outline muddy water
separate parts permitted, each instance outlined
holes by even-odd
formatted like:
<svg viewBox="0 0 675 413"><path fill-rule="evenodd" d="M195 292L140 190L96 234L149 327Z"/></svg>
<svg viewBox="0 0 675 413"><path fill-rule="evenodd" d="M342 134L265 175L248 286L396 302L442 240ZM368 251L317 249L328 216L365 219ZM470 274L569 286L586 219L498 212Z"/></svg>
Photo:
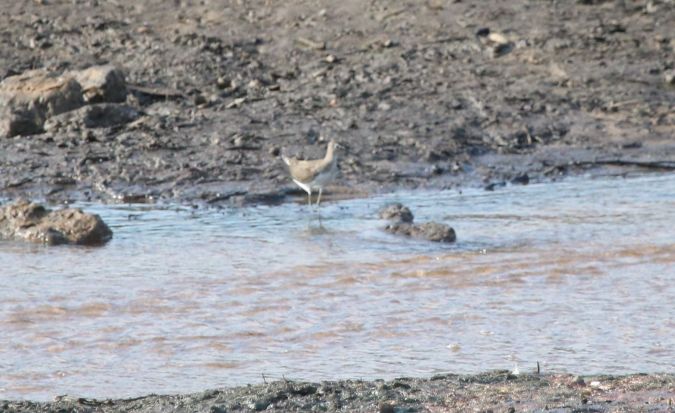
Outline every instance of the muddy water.
<svg viewBox="0 0 675 413"><path fill-rule="evenodd" d="M57 394L108 397L191 391L284 377L310 380L428 375L439 372L476 372L499 368L530 370L539 362L543 370L582 373L673 372L675 357L675 174L617 179L572 179L561 183L510 187L491 192L476 190L403 193L323 205L321 224L301 205L208 211L136 206L85 206L102 215L115 231L114 240L103 248L47 247L0 242L0 398L50 399ZM389 201L400 201L411 207L419 221L432 219L450 223L458 233L457 245L445 246L393 237L380 231L375 210Z"/></svg>

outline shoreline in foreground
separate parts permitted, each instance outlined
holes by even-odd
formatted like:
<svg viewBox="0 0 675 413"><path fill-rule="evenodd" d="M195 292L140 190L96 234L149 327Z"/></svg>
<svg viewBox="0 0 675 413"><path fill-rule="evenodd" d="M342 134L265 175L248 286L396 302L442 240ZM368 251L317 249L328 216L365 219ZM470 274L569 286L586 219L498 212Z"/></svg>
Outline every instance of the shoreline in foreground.
<svg viewBox="0 0 675 413"><path fill-rule="evenodd" d="M13 413L32 412L250 412L258 411L277 412L452 412L477 411L510 412L525 411L586 412L666 412L675 410L675 373L576 376L568 374L537 374L523 373L516 375L508 371L493 371L474 375L443 374L427 378L398 378L390 381L378 380L369 381L355 380L327 381L316 383L283 380L262 384L210 390L190 394L168 395L150 395L127 399L101 400L64 396L59 396L52 402L0 401L0 411Z"/></svg>

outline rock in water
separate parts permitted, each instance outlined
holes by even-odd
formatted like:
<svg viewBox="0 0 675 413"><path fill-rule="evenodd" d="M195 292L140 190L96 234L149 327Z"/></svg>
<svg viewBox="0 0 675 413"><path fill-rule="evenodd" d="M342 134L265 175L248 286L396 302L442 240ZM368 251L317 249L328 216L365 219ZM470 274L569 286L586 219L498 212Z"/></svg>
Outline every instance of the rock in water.
<svg viewBox="0 0 675 413"><path fill-rule="evenodd" d="M454 229L448 225L434 222L429 222L421 224L417 224L402 222L396 222L386 226L385 231L394 234L408 236L435 242L440 242L451 243L456 241L456 235Z"/></svg>
<svg viewBox="0 0 675 413"><path fill-rule="evenodd" d="M434 222L429 222L421 224L413 224L414 216L409 208L399 203L386 205L378 211L380 219L386 219L392 221L384 229L388 232L394 234L407 236L437 242L442 242L451 243L456 241L456 235L454 229L448 225Z"/></svg>
<svg viewBox="0 0 675 413"><path fill-rule="evenodd" d="M75 109L83 105L82 90L79 83L70 76L57 76L44 70L32 70L15 76L11 76L0 82L0 138L39 133L43 132L43 124L49 117Z"/></svg>
<svg viewBox="0 0 675 413"><path fill-rule="evenodd" d="M397 221L409 223L413 222L414 217L410 209L400 203L393 203L385 206L379 210L378 214L380 218L393 221Z"/></svg>
<svg viewBox="0 0 675 413"><path fill-rule="evenodd" d="M67 208L55 211L51 211L40 205L25 200L21 200L0 208L0 238L7 239L22 240L52 245L67 244L90 245L101 245L112 239L112 232L98 215L86 213L79 209Z"/></svg>

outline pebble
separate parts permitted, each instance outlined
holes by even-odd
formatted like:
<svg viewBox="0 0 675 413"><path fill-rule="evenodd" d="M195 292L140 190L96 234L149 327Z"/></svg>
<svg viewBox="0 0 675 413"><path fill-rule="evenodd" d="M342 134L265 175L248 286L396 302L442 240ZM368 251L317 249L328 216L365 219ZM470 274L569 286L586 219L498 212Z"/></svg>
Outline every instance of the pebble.
<svg viewBox="0 0 675 413"><path fill-rule="evenodd" d="M529 174L525 173L512 178L510 182L513 184L519 184L526 185L530 182Z"/></svg>
<svg viewBox="0 0 675 413"><path fill-rule="evenodd" d="M665 83L669 85L675 85L675 70L668 70L663 73Z"/></svg>
<svg viewBox="0 0 675 413"><path fill-rule="evenodd" d="M486 27L482 27L478 29L477 29L475 33L476 36L481 37L485 37L489 35L490 33L490 28Z"/></svg>
<svg viewBox="0 0 675 413"><path fill-rule="evenodd" d="M389 403L381 403L379 406L379 413L395 413L395 409L393 405Z"/></svg>

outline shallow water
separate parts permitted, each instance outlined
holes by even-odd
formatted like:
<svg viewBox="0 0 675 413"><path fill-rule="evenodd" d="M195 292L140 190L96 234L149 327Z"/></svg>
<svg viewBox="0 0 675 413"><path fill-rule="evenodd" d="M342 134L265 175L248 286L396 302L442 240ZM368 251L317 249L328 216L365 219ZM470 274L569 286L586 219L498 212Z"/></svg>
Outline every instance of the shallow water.
<svg viewBox="0 0 675 413"><path fill-rule="evenodd" d="M499 368L533 370L538 361L544 372L597 373L674 372L675 355L675 175L655 175L624 179L570 179L561 183L510 187L491 192L477 190L401 193L322 205L322 227L303 205L216 210L84 204L85 209L98 213L113 227L114 239L103 248L47 247L0 241L0 398L48 400L60 394L94 397L123 397L154 393L186 392L286 377L306 380L424 376L440 372L473 373ZM458 233L458 243L449 246L394 237L379 230L385 223L375 218L378 207L395 200L410 206L419 222L431 219L450 223Z"/></svg>

